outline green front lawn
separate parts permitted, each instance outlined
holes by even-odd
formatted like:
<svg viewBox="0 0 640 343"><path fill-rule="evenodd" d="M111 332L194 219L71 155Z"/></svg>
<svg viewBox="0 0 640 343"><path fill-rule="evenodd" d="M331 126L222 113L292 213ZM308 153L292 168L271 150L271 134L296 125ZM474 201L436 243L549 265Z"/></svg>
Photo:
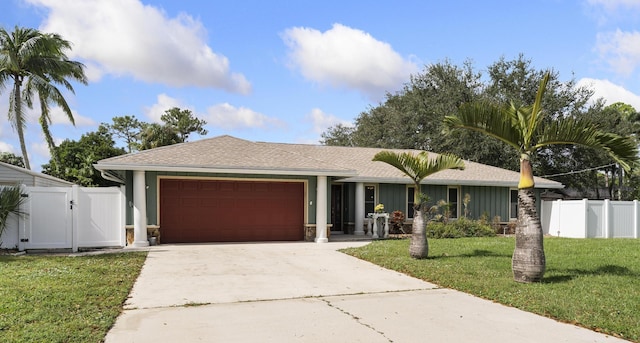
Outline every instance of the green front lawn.
<svg viewBox="0 0 640 343"><path fill-rule="evenodd" d="M101 342L121 311L122 306L139 274L146 257L146 251L76 257L60 256L0 256L0 342Z"/></svg>
<svg viewBox="0 0 640 343"><path fill-rule="evenodd" d="M408 250L409 240L393 240L375 241L365 247L345 249L345 253L374 263L436 284L443 287L455 289L510 306L627 339L640 342L640 240L626 239L577 239L545 238L545 250L547 261L547 270L542 283L524 284L514 282L511 271L511 256L515 243L513 238L492 237L486 238L430 239L429 259L416 260L409 257Z"/></svg>

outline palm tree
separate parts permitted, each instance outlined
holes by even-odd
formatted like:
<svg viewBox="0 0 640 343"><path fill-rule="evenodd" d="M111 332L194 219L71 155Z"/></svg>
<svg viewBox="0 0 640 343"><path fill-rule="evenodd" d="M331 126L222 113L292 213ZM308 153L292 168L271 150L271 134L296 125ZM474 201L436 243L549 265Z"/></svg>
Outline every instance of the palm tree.
<svg viewBox="0 0 640 343"><path fill-rule="evenodd" d="M531 161L531 156L538 150L546 146L561 144L580 145L605 151L614 160L627 171L638 165L638 148L631 138L603 132L589 121L570 117L560 117L545 121L546 114L542 108L542 100L550 75L546 73L540 83L533 106L520 106L512 102L506 105L499 105L487 102L478 102L463 104L456 115L444 117L446 126L451 129L466 129L476 131L498 139L515 148L520 153L520 178L518 186L518 219L516 229L516 242L512 260L512 268L515 281L528 283L542 280L546 265L543 244L543 231L537 211L534 190L534 180Z"/></svg>
<svg viewBox="0 0 640 343"><path fill-rule="evenodd" d="M15 185L11 186L0 186L0 238L8 225L7 221L10 215L17 215L22 216L27 214L19 207L25 202L26 198L22 196L22 185Z"/></svg>
<svg viewBox="0 0 640 343"><path fill-rule="evenodd" d="M399 153L388 151L382 151L373 156L373 161L379 161L384 162L396 168L412 179L415 187L414 198L414 218L412 224L412 233L409 251L411 257L419 259L428 257L428 244L426 234L427 196L421 192L421 181L428 176L443 170L450 169L464 169L464 162L457 156L443 154L439 155L435 158L429 159L428 153L424 151L415 155L409 152Z"/></svg>
<svg viewBox="0 0 640 343"><path fill-rule="evenodd" d="M54 142L49 129L51 122L49 104L52 102L60 106L71 122L75 124L73 115L61 91L56 86L61 85L73 93L73 88L68 79L74 80L86 84L87 79L84 73L84 65L78 62L69 60L64 51L71 48L71 42L64 40L59 34L43 33L34 29L16 27L13 32L7 32L4 28L0 28L0 88L12 80L12 89L9 96L9 120L18 134L20 145L26 168L30 170L30 165L24 137L24 130L26 126L24 107L32 108L34 96L38 96L41 111L40 122L45 138L53 155Z"/></svg>

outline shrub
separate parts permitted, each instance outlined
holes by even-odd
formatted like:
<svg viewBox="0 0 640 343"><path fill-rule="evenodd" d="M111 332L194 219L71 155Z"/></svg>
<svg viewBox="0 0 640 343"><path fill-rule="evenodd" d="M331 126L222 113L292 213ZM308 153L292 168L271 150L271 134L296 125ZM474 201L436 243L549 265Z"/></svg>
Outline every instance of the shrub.
<svg viewBox="0 0 640 343"><path fill-rule="evenodd" d="M439 222L429 222L427 226L427 234L429 238L450 238L473 237L479 237L494 236L496 235L494 229L490 226L480 221L463 218L459 218L459 219L451 221L447 223Z"/></svg>
<svg viewBox="0 0 640 343"><path fill-rule="evenodd" d="M404 224L405 216L403 212L399 210L397 210L392 213L391 220L391 233L397 234L402 233L406 233L403 228Z"/></svg>
<svg viewBox="0 0 640 343"><path fill-rule="evenodd" d="M26 199L22 196L22 187L19 185L10 186L0 187L0 237L7 226L7 221L10 215L22 215L26 214L21 211L20 206Z"/></svg>

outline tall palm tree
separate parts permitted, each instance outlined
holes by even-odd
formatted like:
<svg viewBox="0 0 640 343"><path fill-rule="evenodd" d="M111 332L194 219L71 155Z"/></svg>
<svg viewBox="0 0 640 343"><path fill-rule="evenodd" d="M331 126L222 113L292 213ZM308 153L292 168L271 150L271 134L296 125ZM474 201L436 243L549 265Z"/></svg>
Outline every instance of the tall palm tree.
<svg viewBox="0 0 640 343"><path fill-rule="evenodd" d="M464 163L459 157L445 154L439 155L436 158L430 159L427 152L421 152L417 154L407 153L409 152L400 153L389 151L382 151L373 156L373 161L379 161L384 162L396 168L412 179L415 187L414 198L414 216L412 224L412 233L409 251L411 257L420 259L428 257L428 244L426 234L427 199L426 195L421 192L421 181L428 176L443 170L450 169L464 169Z"/></svg>
<svg viewBox="0 0 640 343"><path fill-rule="evenodd" d="M74 91L69 79L86 84L87 79L84 73L84 65L78 62L69 60L64 51L71 48L71 42L64 40L59 34L43 33L35 29L15 27L13 32L9 32L0 27L0 88L12 81L12 87L9 97L9 120L18 134L20 145L26 168L30 170L30 165L24 137L24 130L26 126L25 107L32 108L35 95L39 98L41 111L40 122L45 138L53 155L54 142L49 129L51 122L49 104L54 103L60 106L71 122L75 124L72 112L58 86L62 84L68 91Z"/></svg>
<svg viewBox="0 0 640 343"><path fill-rule="evenodd" d="M589 121L568 117L561 117L545 121L547 115L542 108L542 100L550 75L546 73L540 83L533 106L518 106L514 102L504 105L486 102L478 102L463 104L456 115L444 117L446 126L452 129L466 129L480 132L498 139L514 147L520 153L520 177L518 187L518 219L516 229L516 243L512 260L512 268L515 281L529 283L541 280L544 274L546 263L543 245L543 231L537 211L534 190L534 180L531 161L531 156L538 150L546 146L560 144L579 145L602 150L627 171L638 165L638 152L637 145L631 138L601 131Z"/></svg>

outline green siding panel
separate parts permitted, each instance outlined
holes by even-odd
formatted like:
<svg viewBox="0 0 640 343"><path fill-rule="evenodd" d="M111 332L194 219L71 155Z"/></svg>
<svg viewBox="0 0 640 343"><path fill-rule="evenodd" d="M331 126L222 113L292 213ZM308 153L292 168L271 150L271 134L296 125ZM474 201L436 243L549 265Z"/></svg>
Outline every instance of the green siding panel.
<svg viewBox="0 0 640 343"><path fill-rule="evenodd" d="M385 212L391 213L397 210L404 212L406 211L406 185L402 184L379 184L378 187L378 202L384 204L385 208Z"/></svg>
<svg viewBox="0 0 640 343"><path fill-rule="evenodd" d="M308 217L307 222L311 224L316 224L316 210L317 188L317 177L310 177L308 180L308 201L307 205L308 213Z"/></svg>
<svg viewBox="0 0 640 343"><path fill-rule="evenodd" d="M145 172L145 180L147 187L146 197L147 215L147 225L153 225L159 222L157 207L158 209L157 197L158 199L157 178L157 172Z"/></svg>
<svg viewBox="0 0 640 343"><path fill-rule="evenodd" d="M470 201L467 208L469 213L468 216L471 218L477 219L484 216L490 221L497 216L499 216L501 221L509 221L509 188L505 187L462 186L461 195L463 200L466 194L470 194ZM464 205L460 208L464 214Z"/></svg>
<svg viewBox="0 0 640 343"><path fill-rule="evenodd" d="M440 200L447 200L447 186L433 185L422 185L422 191L428 196L429 200L427 203L430 206L436 205Z"/></svg>

